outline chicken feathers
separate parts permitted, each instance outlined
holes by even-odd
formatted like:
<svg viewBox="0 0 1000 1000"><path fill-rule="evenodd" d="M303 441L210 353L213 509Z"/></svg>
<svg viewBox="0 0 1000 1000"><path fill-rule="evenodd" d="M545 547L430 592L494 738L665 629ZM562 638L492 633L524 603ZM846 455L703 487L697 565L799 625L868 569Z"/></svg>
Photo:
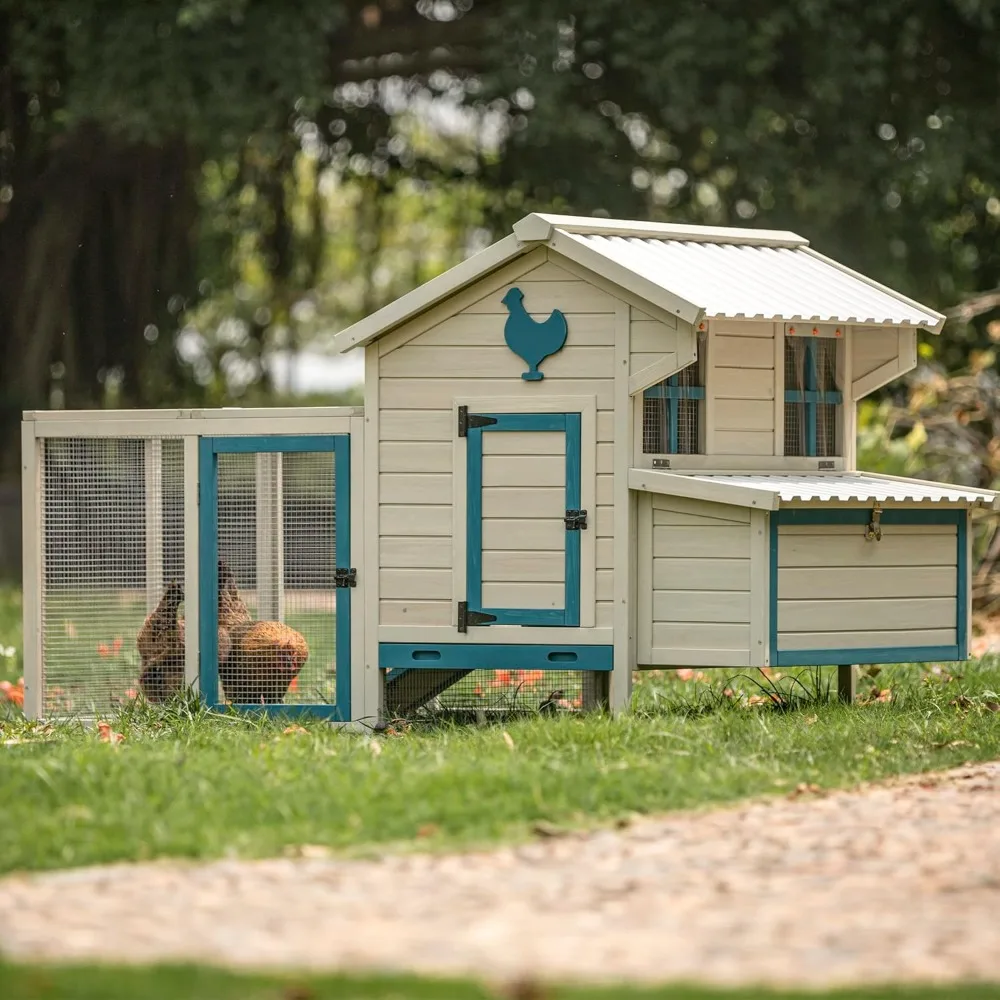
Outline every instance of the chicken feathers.
<svg viewBox="0 0 1000 1000"><path fill-rule="evenodd" d="M140 657L139 687L148 701L155 703L166 701L180 692L184 684L185 662L185 640L184 621L178 617L179 608L184 598L183 586L173 582L166 590L157 606L146 619L137 636L136 644Z"/></svg>

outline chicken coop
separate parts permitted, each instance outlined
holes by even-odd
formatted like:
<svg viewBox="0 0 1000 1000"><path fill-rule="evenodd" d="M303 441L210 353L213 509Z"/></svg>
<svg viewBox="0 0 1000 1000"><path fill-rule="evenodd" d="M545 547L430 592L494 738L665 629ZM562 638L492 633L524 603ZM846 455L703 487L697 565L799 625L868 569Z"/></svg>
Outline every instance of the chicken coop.
<svg viewBox="0 0 1000 1000"><path fill-rule="evenodd" d="M320 714L342 722L446 712L458 718L627 706L634 670L669 667L726 668L961 660L968 657L972 516L999 508L994 491L858 472L855 462L856 403L917 365L917 336L939 334L945 317L818 253L795 233L532 215L493 245L336 335L336 350L365 352L364 408L25 414L24 429L26 708L34 715L102 710L135 696L163 702L190 688L209 704Z"/></svg>

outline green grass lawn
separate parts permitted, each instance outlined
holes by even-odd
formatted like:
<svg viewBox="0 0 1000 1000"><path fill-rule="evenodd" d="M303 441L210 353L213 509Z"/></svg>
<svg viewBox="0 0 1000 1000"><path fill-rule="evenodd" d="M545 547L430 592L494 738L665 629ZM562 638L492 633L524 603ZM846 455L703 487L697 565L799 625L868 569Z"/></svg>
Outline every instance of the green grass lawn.
<svg viewBox="0 0 1000 1000"><path fill-rule="evenodd" d="M168 966L149 968L121 968L96 966L27 968L0 964L0 990L6 1000L132 1000L138 996L146 1000L372 1000L619 1000L784 1000L958 1000L985 1000L1000 997L1000 986L983 985L900 988L873 987L831 992L807 991L774 992L760 989L716 990L681 985L650 988L622 986L604 987L491 987L467 982L396 977L242 975L220 970L186 966Z"/></svg>

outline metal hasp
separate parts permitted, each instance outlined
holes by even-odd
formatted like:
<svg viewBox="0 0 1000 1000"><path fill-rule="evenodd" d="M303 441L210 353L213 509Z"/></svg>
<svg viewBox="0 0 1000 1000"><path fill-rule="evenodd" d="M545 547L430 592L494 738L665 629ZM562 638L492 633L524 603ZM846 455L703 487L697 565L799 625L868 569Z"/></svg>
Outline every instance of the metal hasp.
<svg viewBox="0 0 1000 1000"><path fill-rule="evenodd" d="M352 588L357 586L357 574L355 568L336 568L334 572L335 588Z"/></svg>
<svg viewBox="0 0 1000 1000"><path fill-rule="evenodd" d="M458 406L458 437L467 437L467 433L470 428L479 428L493 425L497 423L497 418L476 414L470 414L467 404Z"/></svg>
<svg viewBox="0 0 1000 1000"><path fill-rule="evenodd" d="M468 602L462 600L458 605L457 630L461 633L466 633L468 630L468 626L489 625L497 620L497 616L477 611L470 611L468 608Z"/></svg>
<svg viewBox="0 0 1000 1000"><path fill-rule="evenodd" d="M873 507L870 520L865 529L865 539L869 541L872 540L880 541L882 536L882 531L880 525L880 518L882 511L880 504L876 502Z"/></svg>
<svg viewBox="0 0 1000 1000"><path fill-rule="evenodd" d="M564 516L564 520L567 531L578 531L587 529L587 511L583 509L567 509Z"/></svg>

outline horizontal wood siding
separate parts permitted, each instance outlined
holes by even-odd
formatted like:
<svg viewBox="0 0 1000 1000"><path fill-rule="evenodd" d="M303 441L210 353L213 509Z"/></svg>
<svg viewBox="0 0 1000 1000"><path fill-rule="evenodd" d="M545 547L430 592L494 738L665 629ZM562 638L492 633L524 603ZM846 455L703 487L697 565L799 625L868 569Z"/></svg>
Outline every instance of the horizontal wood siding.
<svg viewBox="0 0 1000 1000"><path fill-rule="evenodd" d="M778 525L777 650L855 649L953 645L957 643L957 532L954 525L884 525L881 541L866 541L858 525Z"/></svg>
<svg viewBox="0 0 1000 1000"><path fill-rule="evenodd" d="M630 313L630 376L659 361L667 354L676 354L678 350L678 323L676 319L658 320L651 318L632 306Z"/></svg>
<svg viewBox="0 0 1000 1000"><path fill-rule="evenodd" d="M380 624L447 626L454 625L452 580L453 474L455 427L454 398L522 397L527 401L555 396L597 397L597 508L588 513L597 548L597 625L611 624L612 592L613 367L616 299L557 265L533 255L522 274L513 269L503 285L487 276L480 296L472 288L459 294L461 308L436 307L430 319L413 321L420 333L407 339L406 328L379 343L379 490ZM561 534L556 545L556 518L561 533L564 502L564 440L560 434L507 432L483 435L484 603L488 606L541 608L561 606L564 559ZM542 361L543 382L527 382L520 377L527 365L505 345L504 327L508 314L501 298L515 285L524 293L524 307L536 320L545 320L556 307L566 315L569 336L562 350Z"/></svg>
<svg viewBox="0 0 1000 1000"><path fill-rule="evenodd" d="M680 498L651 496L648 516L652 551L639 553L639 558L652 562L646 573L640 573L640 581L652 587L651 599L638 605L648 608L648 620L639 622L639 631L649 639L649 665L738 666L749 663L750 633L750 514L747 509Z"/></svg>
<svg viewBox="0 0 1000 1000"><path fill-rule="evenodd" d="M772 323L715 321L711 326L708 347L709 369L707 379L710 412L707 450L709 454L774 456L775 382L775 327Z"/></svg>

